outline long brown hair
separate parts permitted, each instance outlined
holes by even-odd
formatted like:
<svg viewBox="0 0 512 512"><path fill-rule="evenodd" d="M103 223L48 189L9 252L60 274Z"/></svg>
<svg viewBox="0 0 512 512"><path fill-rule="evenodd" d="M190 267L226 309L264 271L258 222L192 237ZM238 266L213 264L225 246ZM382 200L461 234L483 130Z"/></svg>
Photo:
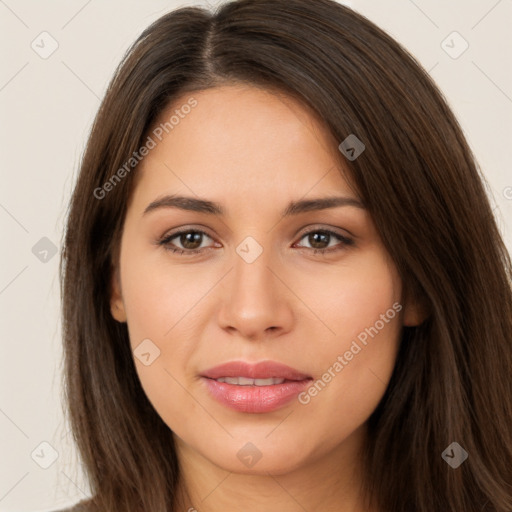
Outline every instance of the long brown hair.
<svg viewBox="0 0 512 512"><path fill-rule="evenodd" d="M404 48L363 16L331 0L241 0L224 4L214 13L198 7L182 8L164 15L143 32L124 57L111 82L94 122L70 205L61 263L65 364L65 395L71 426L93 494L89 510L171 512L180 472L170 430L153 408L140 385L131 353L126 324L117 323L110 314L109 288L136 168L126 171L101 198L98 192L142 145L157 116L179 96L226 83L241 82L280 90L299 98L318 114L338 142L353 133L367 146L363 154L353 161L338 155L368 209L386 247L400 273L408 293L424 303L429 317L418 327L404 327L396 365L386 393L368 422L370 433L365 455L365 489L370 503L385 512L512 511L512 265L493 216L483 178L456 119L431 78ZM459 443L470 457L455 470L440 455L453 442Z"/></svg>

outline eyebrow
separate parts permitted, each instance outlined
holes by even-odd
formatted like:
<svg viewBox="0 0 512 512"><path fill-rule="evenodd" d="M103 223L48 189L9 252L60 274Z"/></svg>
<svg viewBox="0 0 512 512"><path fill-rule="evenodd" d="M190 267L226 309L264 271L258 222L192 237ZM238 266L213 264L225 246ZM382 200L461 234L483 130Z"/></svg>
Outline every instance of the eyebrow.
<svg viewBox="0 0 512 512"><path fill-rule="evenodd" d="M175 208L187 211L191 211L221 216L225 216L225 210L220 204L209 200L191 197L176 195L166 195L151 202L144 210L143 215L161 208ZM305 212L314 211L346 206L350 206L362 209L366 209L363 203L357 199L350 197L324 197L305 200L291 201L282 212L282 217L287 217L300 214Z"/></svg>

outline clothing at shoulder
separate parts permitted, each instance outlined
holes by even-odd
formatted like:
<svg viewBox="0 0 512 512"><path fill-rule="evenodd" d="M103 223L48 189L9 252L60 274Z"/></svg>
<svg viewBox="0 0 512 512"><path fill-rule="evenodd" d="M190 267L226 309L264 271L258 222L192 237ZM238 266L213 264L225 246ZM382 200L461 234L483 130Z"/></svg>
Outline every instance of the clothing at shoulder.
<svg viewBox="0 0 512 512"><path fill-rule="evenodd" d="M82 500L71 507L64 509L60 509L53 512L92 512L92 510L90 507L90 500Z"/></svg>

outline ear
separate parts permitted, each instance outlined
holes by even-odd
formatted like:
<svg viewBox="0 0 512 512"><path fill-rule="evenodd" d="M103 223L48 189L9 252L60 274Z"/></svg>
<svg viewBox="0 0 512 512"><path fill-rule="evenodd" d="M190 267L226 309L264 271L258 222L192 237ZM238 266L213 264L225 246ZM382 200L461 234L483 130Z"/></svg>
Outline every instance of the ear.
<svg viewBox="0 0 512 512"><path fill-rule="evenodd" d="M409 327L415 327L420 325L428 318L430 311L427 302L423 296L418 293L406 294L405 301L405 305L403 315L403 325Z"/></svg>
<svg viewBox="0 0 512 512"><path fill-rule="evenodd" d="M115 268L112 274L111 284L110 305L111 313L114 319L121 323L127 322L127 318L123 301L120 281L118 269Z"/></svg>

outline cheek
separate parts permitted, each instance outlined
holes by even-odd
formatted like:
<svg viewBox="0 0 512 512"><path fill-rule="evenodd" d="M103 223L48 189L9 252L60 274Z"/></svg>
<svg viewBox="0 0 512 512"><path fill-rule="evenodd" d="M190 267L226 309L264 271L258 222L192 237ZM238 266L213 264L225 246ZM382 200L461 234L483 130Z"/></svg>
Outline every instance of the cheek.
<svg viewBox="0 0 512 512"><path fill-rule="evenodd" d="M190 360L197 348L197 342L206 322L211 320L211 312L204 309L211 306L208 295L219 280L219 273L205 268L200 272L195 264L178 264L162 249L142 244L130 231L126 231L121 253L121 278L123 299L126 312L130 343L138 376L148 398L162 417L173 418L173 425L185 409L191 414L196 404L182 386L188 386ZM137 355L148 353L152 356L138 358ZM146 365L146 358L153 362Z"/></svg>
<svg viewBox="0 0 512 512"><path fill-rule="evenodd" d="M302 405L320 421L324 421L334 429L332 435L341 425L349 432L365 421L377 406L385 391L395 364L401 329L401 282L395 269L379 251L367 253L355 266L338 270L337 277L330 280L329 293L323 294L324 305L318 304L322 319L334 333L323 336L321 345L307 350L309 360L313 362L315 382L300 399Z"/></svg>
<svg viewBox="0 0 512 512"><path fill-rule="evenodd" d="M193 318L195 308L200 309L199 301L213 284L197 280L197 272L192 265L178 265L169 263L163 249L151 247L141 248L129 240L123 248L121 263L121 274L122 290L131 344L134 348L142 339L149 338L161 345L163 340L169 340Z"/></svg>
<svg viewBox="0 0 512 512"><path fill-rule="evenodd" d="M193 325L197 330L201 306L198 302L208 289L206 283L191 286L194 276L190 268L181 271L162 264L150 263L150 258L138 257L136 252L132 252L130 257L125 259L122 269L123 296L126 312L130 343L138 376L146 395L159 414L169 426L176 427L176 418L188 417L194 413L194 402L181 386L186 382L182 374L194 348L193 343L187 343L187 339L193 338L187 327Z"/></svg>
<svg viewBox="0 0 512 512"><path fill-rule="evenodd" d="M353 339L368 327L373 326L376 321L391 308L390 317L398 316L392 307L394 303L400 303L401 297L401 282L395 268L378 247L367 251L352 265L342 266L328 277L328 281L316 282L317 289L313 288L313 280L308 285L311 291L310 296L321 298L316 307L321 317L331 329L331 336L327 335L326 339L333 348L342 348L344 343Z"/></svg>

